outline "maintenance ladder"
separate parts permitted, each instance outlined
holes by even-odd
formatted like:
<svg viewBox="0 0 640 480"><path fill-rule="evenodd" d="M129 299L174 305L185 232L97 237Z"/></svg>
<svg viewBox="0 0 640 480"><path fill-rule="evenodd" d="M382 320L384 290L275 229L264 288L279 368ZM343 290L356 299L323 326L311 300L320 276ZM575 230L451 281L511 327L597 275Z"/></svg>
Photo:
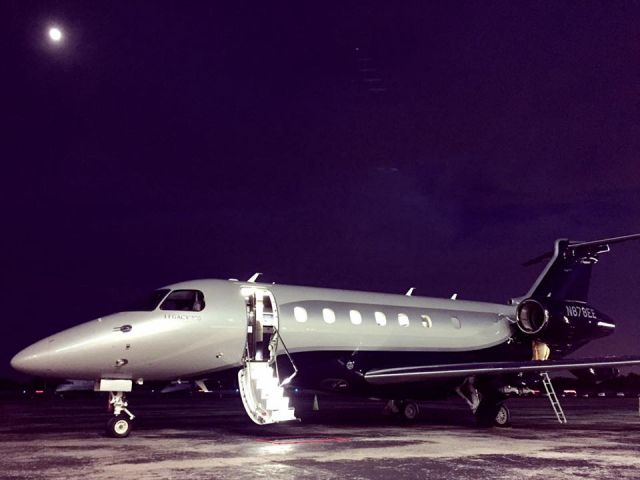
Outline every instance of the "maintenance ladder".
<svg viewBox="0 0 640 480"><path fill-rule="evenodd" d="M543 384L552 407L559 423L566 424L567 420L564 413L550 378L547 371L541 374L543 380Z"/></svg>

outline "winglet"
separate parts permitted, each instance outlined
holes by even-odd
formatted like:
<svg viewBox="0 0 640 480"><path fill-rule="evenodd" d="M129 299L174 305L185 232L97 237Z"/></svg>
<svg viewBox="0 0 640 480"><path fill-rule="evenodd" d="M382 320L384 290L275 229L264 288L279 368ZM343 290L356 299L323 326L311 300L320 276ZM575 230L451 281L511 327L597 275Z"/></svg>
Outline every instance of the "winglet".
<svg viewBox="0 0 640 480"><path fill-rule="evenodd" d="M250 277L247 281L249 283L255 283L259 276L263 274L260 272L256 272L255 274Z"/></svg>
<svg viewBox="0 0 640 480"><path fill-rule="evenodd" d="M411 287L405 294L407 296L412 296L412 294L415 289L415 287Z"/></svg>
<svg viewBox="0 0 640 480"><path fill-rule="evenodd" d="M452 300L457 300L458 293L454 293L450 298Z"/></svg>

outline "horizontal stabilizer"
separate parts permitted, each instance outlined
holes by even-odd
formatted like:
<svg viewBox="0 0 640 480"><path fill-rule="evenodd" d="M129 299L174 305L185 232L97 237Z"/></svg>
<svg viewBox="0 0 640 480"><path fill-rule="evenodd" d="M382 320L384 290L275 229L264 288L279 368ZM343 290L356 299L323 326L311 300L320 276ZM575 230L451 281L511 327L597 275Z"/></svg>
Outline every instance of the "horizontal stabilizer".
<svg viewBox="0 0 640 480"><path fill-rule="evenodd" d="M619 243L631 240L640 240L640 234L632 234L628 235L599 240L584 242L571 242L568 248L574 249L586 247L597 246L603 246L612 244Z"/></svg>
<svg viewBox="0 0 640 480"><path fill-rule="evenodd" d="M538 361L504 362L471 363L427 366L421 366L371 370L364 375L365 379L369 384L382 385L420 382L434 379L464 377L475 375L494 375L525 372L539 372L596 367L617 367L635 365L640 365L640 357L620 356L616 357L607 357L580 359L569 359Z"/></svg>

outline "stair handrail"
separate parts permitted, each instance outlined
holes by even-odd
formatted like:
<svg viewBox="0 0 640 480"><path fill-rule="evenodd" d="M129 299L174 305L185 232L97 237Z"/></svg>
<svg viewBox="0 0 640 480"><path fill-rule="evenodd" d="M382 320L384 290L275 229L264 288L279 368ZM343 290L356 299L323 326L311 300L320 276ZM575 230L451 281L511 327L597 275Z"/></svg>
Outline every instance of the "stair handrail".
<svg viewBox="0 0 640 480"><path fill-rule="evenodd" d="M298 369L290 354L290 353L277 327L274 324L273 328L276 334L276 339L273 359L274 359L276 371L277 378L279 379L279 375L277 361L277 354L278 342L281 342L288 359L294 370L292 374L281 382L279 384L280 387L284 386L290 383L293 378L297 375Z"/></svg>

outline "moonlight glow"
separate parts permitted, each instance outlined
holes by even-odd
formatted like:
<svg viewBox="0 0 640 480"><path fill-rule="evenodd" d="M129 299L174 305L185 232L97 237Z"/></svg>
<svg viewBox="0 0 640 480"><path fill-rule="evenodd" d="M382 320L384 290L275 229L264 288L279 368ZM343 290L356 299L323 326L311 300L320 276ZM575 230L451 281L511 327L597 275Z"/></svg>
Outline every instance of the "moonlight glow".
<svg viewBox="0 0 640 480"><path fill-rule="evenodd" d="M48 31L49 38L54 42L57 43L61 42L63 37L62 31L57 27L50 27Z"/></svg>

